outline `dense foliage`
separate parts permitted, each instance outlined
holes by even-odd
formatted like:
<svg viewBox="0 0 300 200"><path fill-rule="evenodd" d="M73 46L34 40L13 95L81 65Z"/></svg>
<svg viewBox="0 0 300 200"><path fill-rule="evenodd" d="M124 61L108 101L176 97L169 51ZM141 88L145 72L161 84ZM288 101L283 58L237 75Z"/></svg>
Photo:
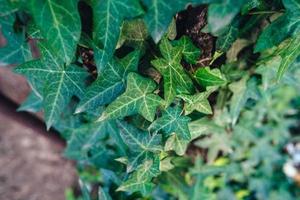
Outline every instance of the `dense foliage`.
<svg viewBox="0 0 300 200"><path fill-rule="evenodd" d="M300 54L300 0L292 0L149 0L0 0L0 22L2 35L5 41L0 50L0 65L17 65L14 71L26 77L32 89L31 93L19 109L34 112L42 110L47 127L57 129L67 142L65 156L77 161L83 199L179 199L183 200L216 199L300 199L299 190L293 180L286 177L282 169L287 156L283 151L285 145L294 139L290 129L297 130L300 102L300 62L296 59ZM74 199L72 192L67 191L67 199ZM38 48L38 52L32 50Z"/></svg>

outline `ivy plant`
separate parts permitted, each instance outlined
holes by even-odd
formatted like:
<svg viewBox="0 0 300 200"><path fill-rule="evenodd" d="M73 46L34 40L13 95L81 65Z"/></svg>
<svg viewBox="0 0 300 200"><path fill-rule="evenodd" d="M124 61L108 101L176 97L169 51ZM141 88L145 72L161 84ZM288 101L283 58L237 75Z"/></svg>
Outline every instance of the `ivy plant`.
<svg viewBox="0 0 300 200"><path fill-rule="evenodd" d="M296 126L299 119L300 86L299 75L300 36L300 2L296 0L180 0L174 1L156 0L0 0L0 67L13 65L15 73L25 76L32 90L27 99L20 107L19 111L43 112L47 129L56 129L66 141L65 157L76 160L80 182L83 200L102 199L240 199L295 199L300 198L296 185L285 177L281 169L286 158L282 150L287 142L293 139L289 129ZM71 200L77 198L68 190L66 197Z"/></svg>

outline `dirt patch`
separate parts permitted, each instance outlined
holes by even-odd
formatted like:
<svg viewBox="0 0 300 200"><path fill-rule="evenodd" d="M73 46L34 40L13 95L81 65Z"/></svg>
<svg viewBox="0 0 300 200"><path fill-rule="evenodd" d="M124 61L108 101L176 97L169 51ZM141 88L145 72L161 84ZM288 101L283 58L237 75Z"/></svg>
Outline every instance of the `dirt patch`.
<svg viewBox="0 0 300 200"><path fill-rule="evenodd" d="M55 134L44 131L42 128L34 128L25 124L30 119L21 119L18 113L14 114L12 110L7 109L0 100L0 185L0 199L11 200L63 200L65 189L73 186L77 179L76 176L75 168L71 162L66 160L62 157L63 145L47 138L47 134Z"/></svg>

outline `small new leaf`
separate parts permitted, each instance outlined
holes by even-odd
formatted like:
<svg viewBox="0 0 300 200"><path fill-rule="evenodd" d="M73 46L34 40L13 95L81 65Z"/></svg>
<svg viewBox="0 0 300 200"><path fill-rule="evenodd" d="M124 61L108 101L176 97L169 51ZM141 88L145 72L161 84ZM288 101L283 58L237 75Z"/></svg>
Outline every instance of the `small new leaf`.
<svg viewBox="0 0 300 200"><path fill-rule="evenodd" d="M185 101L184 106L185 114L187 115L191 113L195 110L202 113L207 114L212 114L212 110L208 100L209 95L214 91L208 91L206 92L200 93L193 95L179 95L179 97L183 99Z"/></svg>
<svg viewBox="0 0 300 200"><path fill-rule="evenodd" d="M179 39L179 40L174 42L175 46L178 46L183 49L182 50L183 57L188 63L192 64L196 64L198 59L199 59L200 53L201 55L201 50L194 45L189 37L185 36L184 36Z"/></svg>
<svg viewBox="0 0 300 200"><path fill-rule="evenodd" d="M191 79L186 73L182 67L180 63L182 56L182 49L179 47L173 47L166 38L161 41L160 48L161 53L164 57L151 61L151 64L161 73L163 77L164 87L164 98L166 102L166 106L170 105L174 99L177 94L190 94L193 90L193 84Z"/></svg>
<svg viewBox="0 0 300 200"><path fill-rule="evenodd" d="M221 73L219 69L212 69L212 70L208 67L203 67L205 68L200 68L196 71L194 76L201 86L205 87L212 86L220 86L226 83L227 82L226 79Z"/></svg>

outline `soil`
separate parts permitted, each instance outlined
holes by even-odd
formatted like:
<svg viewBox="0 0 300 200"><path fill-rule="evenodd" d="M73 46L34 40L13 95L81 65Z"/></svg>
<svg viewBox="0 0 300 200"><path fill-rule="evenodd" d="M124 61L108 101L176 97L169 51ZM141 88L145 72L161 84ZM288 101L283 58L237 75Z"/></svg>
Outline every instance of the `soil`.
<svg viewBox="0 0 300 200"><path fill-rule="evenodd" d="M67 160L62 157L63 148L64 144L55 136L53 132L46 132L44 125L36 119L35 120L27 114L16 113L11 105L6 102L2 96L0 96L0 184L0 200L7 200L63 200L65 189L73 187L77 181L75 168L73 163Z"/></svg>
<svg viewBox="0 0 300 200"><path fill-rule="evenodd" d="M183 35L186 35L190 37L195 45L202 50L201 56L199 59L198 64L199 65L195 67L208 66L212 58L214 50L215 42L215 37L208 33L204 33L200 31L207 25L207 6L199 6L195 7L189 6L187 9L181 12L176 16L177 38L179 38Z"/></svg>

